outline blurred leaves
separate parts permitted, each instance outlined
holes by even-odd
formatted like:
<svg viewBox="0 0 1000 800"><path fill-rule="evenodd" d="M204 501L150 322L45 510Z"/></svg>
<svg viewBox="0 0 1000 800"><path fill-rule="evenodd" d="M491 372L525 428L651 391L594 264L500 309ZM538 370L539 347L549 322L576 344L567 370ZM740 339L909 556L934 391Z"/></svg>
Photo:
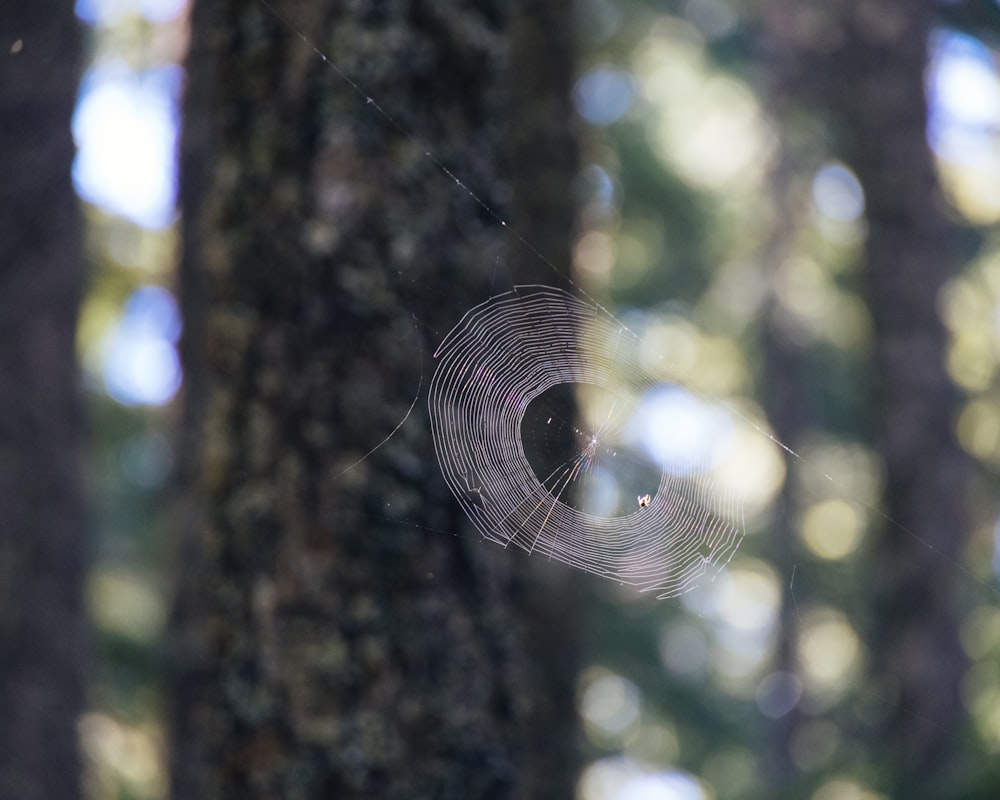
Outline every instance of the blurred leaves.
<svg viewBox="0 0 1000 800"><path fill-rule="evenodd" d="M868 362L873 330L857 265L866 234L865 199L855 176L832 149L828 120L786 98L781 118L773 117L766 102L767 51L760 46L756 4L709 1L581 4L585 30L602 30L587 60L631 72L638 93L625 116L591 131L588 153L614 188L614 205L588 217L575 253L578 275L587 285L633 313L629 325L641 324L661 378L747 403L766 383L755 336L768 303L786 339L801 352L811 427L792 461L789 509L770 505L785 471L760 506L749 503L749 538L726 574L708 589L683 597L681 607L650 604L612 592L593 626L593 655L643 698L640 715L670 719L677 754L646 759L647 769L684 770L706 782L702 794L663 793L663 797L776 797L765 789L769 741L780 736L786 712L798 715L787 751L801 779L780 796L821 800L877 797L885 762L878 752L863 752L851 745L849 731L872 724L889 706L891 686L858 687L868 658L863 635L874 574L869 573L870 530L885 522L880 506L885 470L870 438L872 390ZM995 577L986 565L995 558L996 470L1000 463L1000 401L995 377L1000 357L1000 250L988 226L997 220L994 171L1000 168L1000 130L989 111L999 101L996 42L1000 19L994 2L944 3L929 79L931 136L952 215L965 228L971 261L940 298L940 311L951 333L948 373L968 396L955 425L960 442L989 469L971 500L978 531L970 545L967 595L978 598L963 626L966 649L974 660L965 701L979 733L962 746L970 798L990 773L990 754L997 751L998 656L991 642ZM792 574L772 569L774 514L790 514L795 537L780 557ZM588 798L627 796L628 777L606 768L603 788L584 791ZM793 625L793 674L774 669L786 640L776 634L783 624ZM759 456L735 471L735 486L760 478ZM974 128L961 115L965 102L986 123ZM776 254L768 237L780 229L786 248ZM660 668L651 667L651 641L659 642ZM614 751L606 740L592 739L596 753ZM785 196L772 195L776 170Z"/></svg>

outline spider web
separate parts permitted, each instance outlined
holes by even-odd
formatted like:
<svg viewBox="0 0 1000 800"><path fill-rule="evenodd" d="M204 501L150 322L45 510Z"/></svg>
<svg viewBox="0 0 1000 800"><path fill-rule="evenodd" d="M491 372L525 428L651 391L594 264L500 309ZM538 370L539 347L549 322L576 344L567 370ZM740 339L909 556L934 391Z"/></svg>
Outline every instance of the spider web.
<svg viewBox="0 0 1000 800"><path fill-rule="evenodd" d="M605 517L583 513L564 502L576 480L586 477L599 453L605 432L598 430L593 449L583 448L576 457L543 481L533 471L521 446L509 453L488 438L493 433L505 435L504 448L522 439L516 424L499 427L515 396L489 402L474 395L472 378L468 386L451 386L470 368L456 362L455 350L469 351L468 336L484 344L475 326L493 324L490 308L504 320L501 309L527 291L558 298L564 325L584 320L602 330L625 351L637 348L636 336L597 303L588 303L550 287L520 287L472 309L448 336L435 355L442 358L431 385L429 400L435 446L445 479L474 524L486 538L507 546L512 542L531 552L544 552L576 567L670 597L692 588L699 575L718 572L733 556L743 532L741 503L730 494L719 493L707 473L679 475L664 471L655 493L650 491L650 504L635 511L658 513L663 519L659 528L633 525L632 515ZM550 384L589 383L606 387L623 381L639 391L655 386L639 369L611 361L602 372L599 362L568 358L571 352L594 342L579 341L543 314L526 323L546 332L545 341L508 329L508 339L515 347L534 342L536 352L490 348L484 370L511 369L511 374L494 375L490 381L520 381L522 364L504 361L509 357L534 362L533 370L564 374ZM366 100L368 105L413 142L426 157L466 195L505 228L507 222L358 84L267 0L258 1L299 37L310 50ZM766 424L728 404L726 409L793 461L807 463L803 455L773 435ZM856 497L857 503L933 551L938 549L878 507L874 501ZM338 475L344 475L392 439L409 417L421 393L419 387L409 410L388 435ZM509 227L512 237L585 297L587 292L565 277L534 245ZM516 418L522 418L527 404L545 391L522 387ZM512 505L515 494L498 504L506 483L490 483L498 475L512 482L522 501ZM819 473L830 485L845 488L830 473ZM647 551L635 547L640 535L652 543ZM961 574L969 572L952 558L940 553ZM559 362L547 350L562 341ZM646 570L642 568L643 551L652 559ZM459 447L456 436L467 436L466 447ZM466 356L482 359L473 348ZM604 376L589 382L588 374Z"/></svg>
<svg viewBox="0 0 1000 800"><path fill-rule="evenodd" d="M637 364L638 339L597 302L586 302L563 290L545 286L521 286L472 308L445 338L434 355L439 361L427 394L434 447L446 483L482 537L505 547L514 546L667 599L692 589L703 576L714 576L731 560L743 536L742 506L733 494L719 493L707 471L657 469L659 480L642 490L630 512L608 516L589 512L571 505L570 498L605 456L617 456L615 441L638 395L657 386ZM523 424L529 405L554 386L578 384L606 391L611 398L607 419L588 433L577 430L585 443L573 456L540 477L525 452ZM415 143L429 160L505 228L508 223L389 114L381 105L266 0L259 0L377 112ZM409 417L420 393L419 387L414 402L390 434L337 476L343 475L391 440ZM524 237L511 229L513 237L553 271L557 268Z"/></svg>
<svg viewBox="0 0 1000 800"><path fill-rule="evenodd" d="M579 509L571 500L571 491L602 459L620 456L623 432L637 397L658 385L639 367L636 336L603 310L554 287L518 287L471 309L445 338L435 354L438 363L429 388L428 405L435 451L447 484L482 537L505 547L511 545L667 599L691 589L702 576L714 576L733 556L743 536L740 502L719 493L706 470L672 471L659 467L658 481L623 515L604 516ZM577 384L603 393L606 412L592 429L576 429L580 446L550 471L539 475L526 454L523 423L530 404L562 384Z"/></svg>

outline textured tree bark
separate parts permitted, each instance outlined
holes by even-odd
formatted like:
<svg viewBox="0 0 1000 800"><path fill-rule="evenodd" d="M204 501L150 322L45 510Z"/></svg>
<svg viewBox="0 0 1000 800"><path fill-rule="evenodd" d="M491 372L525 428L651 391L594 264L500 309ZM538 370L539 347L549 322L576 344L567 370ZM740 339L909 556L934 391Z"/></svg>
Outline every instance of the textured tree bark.
<svg viewBox="0 0 1000 800"><path fill-rule="evenodd" d="M179 505L182 568L173 622L172 792L176 798L481 798L570 796L572 786L544 787L544 762L555 776L570 775L563 737L573 713L570 689L569 668L528 647L541 638L525 619L528 592L509 553L479 545L439 477L422 401L387 445L365 456L405 415L440 338L472 304L487 298L504 245L504 228L442 171L458 176L491 209L505 217L510 209L502 157L509 132L508 31L512 4L398 1L375 5L312 1L275 4L336 66L328 65L262 3L204 0L194 8L182 165L185 252L182 269L186 417L181 452L185 466ZM550 742L537 732L546 725L555 733Z"/></svg>
<svg viewBox="0 0 1000 800"><path fill-rule="evenodd" d="M0 71L0 316L0 608L0 797L36 800L79 797L76 720L82 709L84 516L80 474L81 419L75 358L75 327L83 279L79 210L70 178L74 147L69 128L77 90L81 34L69 4L44 1L9 5L0 12L3 67Z"/></svg>
<svg viewBox="0 0 1000 800"><path fill-rule="evenodd" d="M518 0L511 24L511 124L509 130L509 150L514 198L511 228L518 238L510 243L508 261L515 282L550 282L554 280L546 265L569 275L571 234L576 224L576 209L571 192L579 167L577 147L572 127L574 116L571 100L575 59L574 3L570 0ZM542 265L539 255L550 263Z"/></svg>
<svg viewBox="0 0 1000 800"><path fill-rule="evenodd" d="M570 249L577 211L572 191L579 167L571 94L575 71L574 0L517 0L509 26L509 121L505 150L512 188L511 217L506 250L510 276L515 284L560 283L558 274L570 275ZM575 697L579 652L579 626L582 598L588 596L581 589L582 577L572 570L558 568L552 581L551 565L531 559L513 574L517 618L522 622L527 650L536 655L542 668L535 671L532 693L526 697L531 720L518 735L520 748L537 755L522 759L518 769L525 798L570 798L580 763ZM567 425L564 442L550 435L547 445L573 456L578 446ZM566 420L575 418L575 397L567 396L559 415ZM542 571L548 571L550 580L538 580Z"/></svg>
<svg viewBox="0 0 1000 800"><path fill-rule="evenodd" d="M799 82L785 88L818 104L829 117L831 134L865 190L868 228L865 256L870 308L875 324L875 373L877 390L877 441L887 467L886 513L872 575L874 620L870 636L875 694L890 705L877 739L891 753L888 765L898 780L892 796L945 797L962 711L958 688L966 662L958 639L955 589L958 563L967 534L964 514L966 461L951 432L957 394L945 371L946 334L936 308L938 293L957 266L949 250L949 230L925 133L927 109L923 85L934 6L919 0L841 0L822 4L772 3L771 30L785 44L784 54L799 60Z"/></svg>

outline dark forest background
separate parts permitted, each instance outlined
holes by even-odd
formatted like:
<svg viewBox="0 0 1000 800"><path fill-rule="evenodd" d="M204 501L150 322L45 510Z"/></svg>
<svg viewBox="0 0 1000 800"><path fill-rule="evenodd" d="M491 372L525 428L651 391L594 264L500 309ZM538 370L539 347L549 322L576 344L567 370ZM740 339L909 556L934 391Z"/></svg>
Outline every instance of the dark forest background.
<svg viewBox="0 0 1000 800"><path fill-rule="evenodd" d="M1000 775L1000 610L997 605L1000 315L1000 6L988 0L814 0L315 2L76 3L42 1L0 11L0 709L0 798L578 798L584 800L995 798ZM745 500L747 539L721 579L683 598L659 601L547 561L482 543L439 476L424 400L436 346L469 308L521 282L586 291L648 338L668 381L762 422L736 445L727 473ZM113 193L114 184L159 186L160 196Z"/></svg>

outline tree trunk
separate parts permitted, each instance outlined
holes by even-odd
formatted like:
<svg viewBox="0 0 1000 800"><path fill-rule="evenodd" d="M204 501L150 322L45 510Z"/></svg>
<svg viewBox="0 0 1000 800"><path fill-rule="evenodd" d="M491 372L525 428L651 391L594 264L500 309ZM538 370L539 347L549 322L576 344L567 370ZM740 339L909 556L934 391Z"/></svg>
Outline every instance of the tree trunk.
<svg viewBox="0 0 1000 800"><path fill-rule="evenodd" d="M965 461L951 431L956 395L945 369L946 334L937 312L938 292L955 270L932 157L927 144L924 84L932 11L928 4L911 0L891 0L866 20L863 4L848 4L853 15L844 14L845 41L835 54L834 65L842 71L842 92L835 107L843 116L846 155L865 189L869 230L866 252L870 304L876 331L875 367L878 377L878 440L887 465L887 511L893 522L885 524L875 574L876 618L871 645L877 670L892 683L886 688L898 698L886 721L885 739L895 743L895 762L910 797L947 763L963 711L958 689L965 663L958 637L955 603L955 565L966 537L963 507Z"/></svg>
<svg viewBox="0 0 1000 800"><path fill-rule="evenodd" d="M182 162L185 252L181 278L186 386L181 500L182 570L173 623L172 791L176 798L439 798L570 797L571 785L543 788L543 763L553 775L569 776L566 740L572 713L571 668L527 647L543 639L525 618L528 590L512 554L478 543L438 474L422 394L401 428L383 447L369 453L405 416L422 378L425 389L437 342L472 304L487 298L504 246L504 231L484 205L504 218L510 213L501 160L510 131L508 74L510 2L286 3L277 8L336 65L331 67L263 3L203 0L194 9ZM448 174L459 177L484 204L477 203Z"/></svg>
<svg viewBox="0 0 1000 800"><path fill-rule="evenodd" d="M780 304L773 287L763 311L760 344L766 381L762 399L777 439L796 452L815 420L808 396L808 351L794 329L787 310ZM798 672L799 612L794 583L800 552L793 521L801 509L796 484L798 460L783 452L786 475L771 524L772 562L781 574L782 595L779 630L775 646L774 669L792 674ZM790 177L798 165L790 145L785 143L770 179L770 192L774 208L775 229L771 233L762 254L772 280L791 255L794 233L798 228L801 210L795 207ZM764 776L777 792L792 789L800 776L792 758L793 741L803 721L803 714L797 705L772 723L771 740L762 760ZM776 113L781 116L781 108L773 108Z"/></svg>
<svg viewBox="0 0 1000 800"><path fill-rule="evenodd" d="M889 706L877 739L890 753L886 766L898 779L892 797L947 796L948 769L963 711L958 689L966 662L958 638L955 586L959 561L967 535L964 508L967 465L951 429L957 396L945 370L946 333L936 308L938 292L957 267L949 249L949 229L925 132L927 112L924 82L934 7L922 0L841 1L821 4L771 3L768 25L777 45L776 57L797 62L797 79L784 88L824 110L843 159L856 171L865 193L868 230L865 253L869 305L875 325L874 371L877 390L877 442L887 467L886 511L872 574L873 618L869 644L872 659L872 704Z"/></svg>
<svg viewBox="0 0 1000 800"><path fill-rule="evenodd" d="M963 715L959 687L966 661L959 641L955 590L957 567L967 535L965 512L967 463L952 433L958 395L945 370L946 334L937 309L939 291L958 266L949 248L949 230L926 137L924 82L932 9L928 3L896 0L879 5L880 24L859 29L836 59L853 91L844 93L843 110L849 133L846 152L865 190L869 231L866 252L870 305L875 325L875 368L878 378L878 439L887 467L886 509L892 521L884 525L875 573L876 621L871 644L877 668L892 681L888 688L898 699L886 723L885 737L896 744L895 765L908 780L898 788L901 796L937 796L946 784L927 786L927 779L945 771Z"/></svg>
<svg viewBox="0 0 1000 800"><path fill-rule="evenodd" d="M70 179L74 147L69 128L77 90L81 34L69 4L43 1L8 5L0 15L3 66L0 79L0 279L0 639L0 797L36 800L78 797L80 782L76 722L82 710L84 521L79 458L81 423L75 355L75 330L83 277L78 203Z"/></svg>

